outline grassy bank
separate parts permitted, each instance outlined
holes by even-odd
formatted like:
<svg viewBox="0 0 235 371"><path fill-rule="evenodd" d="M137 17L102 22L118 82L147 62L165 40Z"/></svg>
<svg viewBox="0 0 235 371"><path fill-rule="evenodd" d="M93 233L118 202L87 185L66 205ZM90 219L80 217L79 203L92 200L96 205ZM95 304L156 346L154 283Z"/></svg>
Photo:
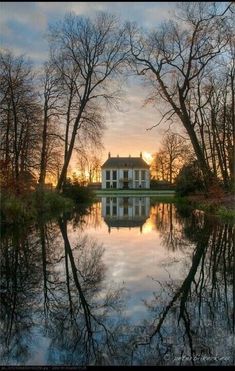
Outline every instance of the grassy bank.
<svg viewBox="0 0 235 371"><path fill-rule="evenodd" d="M220 218L229 220L233 222L235 222L235 199L233 194L228 194L223 197L219 198L206 198L202 195L194 195L185 197L185 198L189 204L198 209L204 211L208 214L219 216Z"/></svg>
<svg viewBox="0 0 235 371"><path fill-rule="evenodd" d="M205 197L201 195L199 196L188 196L182 197L175 195L157 195L152 197L151 198L151 203L159 202L170 203L174 203L179 206L182 207L201 210L209 214L220 217L220 218L228 220L235 223L235 219L234 196L232 195L228 195L218 200L218 199L211 198L205 199Z"/></svg>
<svg viewBox="0 0 235 371"><path fill-rule="evenodd" d="M176 191L172 190L161 190L141 189L143 190L135 189L124 189L126 190L120 189L100 189L98 190L94 190L94 192L97 197L108 196L113 197L117 196L124 197L130 196L131 197L140 197L145 196L156 197L160 197L164 196L168 197L174 197Z"/></svg>
<svg viewBox="0 0 235 371"><path fill-rule="evenodd" d="M61 212L66 212L72 210L74 206L74 201L57 193L53 191L47 191L40 193L35 191L23 196L17 196L13 194L1 194L1 202L0 204L1 218L0 222L3 224L15 224L24 223L37 218L39 214L44 215L49 218Z"/></svg>

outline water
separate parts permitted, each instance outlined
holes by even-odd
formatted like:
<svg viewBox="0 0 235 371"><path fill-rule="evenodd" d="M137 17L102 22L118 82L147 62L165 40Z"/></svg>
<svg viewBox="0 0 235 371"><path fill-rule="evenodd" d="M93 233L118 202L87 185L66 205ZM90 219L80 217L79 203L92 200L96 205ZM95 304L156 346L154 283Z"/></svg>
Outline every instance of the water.
<svg viewBox="0 0 235 371"><path fill-rule="evenodd" d="M234 226L207 216L199 212L176 208L173 204L156 203L148 197L128 198L103 198L86 210L79 209L72 215L60 215L50 222L39 219L35 225L2 230L0 260L1 281L0 340L0 355L1 365L217 365L233 365L235 361L235 320L234 309L235 305Z"/></svg>

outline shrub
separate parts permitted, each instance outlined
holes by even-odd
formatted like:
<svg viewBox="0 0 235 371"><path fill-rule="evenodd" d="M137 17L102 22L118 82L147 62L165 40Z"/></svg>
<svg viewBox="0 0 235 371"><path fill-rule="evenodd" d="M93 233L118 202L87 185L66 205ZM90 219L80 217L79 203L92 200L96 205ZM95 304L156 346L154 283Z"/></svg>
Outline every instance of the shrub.
<svg viewBox="0 0 235 371"><path fill-rule="evenodd" d="M79 184L79 183L75 181L73 182L69 179L68 178L66 182L64 185L62 194L66 197L67 197L73 200L78 203L85 203L93 201L94 197L92 190Z"/></svg>
<svg viewBox="0 0 235 371"><path fill-rule="evenodd" d="M150 182L150 188L153 189L165 190L168 189L175 189L175 188L174 184L172 184L169 182L162 180L151 179Z"/></svg>
<svg viewBox="0 0 235 371"><path fill-rule="evenodd" d="M37 218L39 214L49 217L59 213L60 212L65 212L69 211L73 208L74 204L72 200L64 197L53 191L46 191L44 192L36 191L30 193L26 196L17 196L13 194L5 193L1 195L1 203L0 207L1 211L1 218L0 222L7 224L14 224L23 223L33 219Z"/></svg>
<svg viewBox="0 0 235 371"><path fill-rule="evenodd" d="M37 211L41 211L44 213L49 213L51 214L56 213L60 211L67 211L71 209L74 205L72 200L65 197L52 190L51 191L47 190L43 192L39 191L33 193L31 199L32 203L34 207Z"/></svg>
<svg viewBox="0 0 235 371"><path fill-rule="evenodd" d="M190 194L191 193L199 192L204 191L204 186L202 174L197 163L197 161L193 161L195 162L186 165L181 169L176 179L176 193L180 195L181 196L185 196Z"/></svg>
<svg viewBox="0 0 235 371"><path fill-rule="evenodd" d="M35 208L29 207L28 203L25 203L23 199L13 194L1 194L1 223L3 222L9 224L18 223L23 222L30 219L34 217L36 213L34 209Z"/></svg>

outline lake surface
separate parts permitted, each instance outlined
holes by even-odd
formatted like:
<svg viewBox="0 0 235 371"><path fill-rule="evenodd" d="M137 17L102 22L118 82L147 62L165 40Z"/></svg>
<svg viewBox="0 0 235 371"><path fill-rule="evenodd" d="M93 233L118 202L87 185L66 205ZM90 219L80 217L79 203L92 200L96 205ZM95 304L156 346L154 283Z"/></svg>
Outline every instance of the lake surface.
<svg viewBox="0 0 235 371"><path fill-rule="evenodd" d="M0 365L6 365L231 365L235 364L235 304L234 225L222 222L197 211L192 212L174 205L155 202L150 197L103 197L86 210L80 207L73 215L60 215L47 223L41 216L35 225L2 229L0 257L0 305Z"/></svg>

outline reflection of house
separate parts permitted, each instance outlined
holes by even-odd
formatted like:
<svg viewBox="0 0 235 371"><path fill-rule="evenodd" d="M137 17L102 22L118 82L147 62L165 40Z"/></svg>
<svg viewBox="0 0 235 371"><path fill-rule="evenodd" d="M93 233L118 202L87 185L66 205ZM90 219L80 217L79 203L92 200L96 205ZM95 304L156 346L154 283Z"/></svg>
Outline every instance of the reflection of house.
<svg viewBox="0 0 235 371"><path fill-rule="evenodd" d="M112 188L125 189L131 189L150 188L150 167L143 159L141 153L139 157L118 157L111 157L109 152L109 157L106 161L101 167L102 171L102 189Z"/></svg>
<svg viewBox="0 0 235 371"><path fill-rule="evenodd" d="M141 229L146 220L149 216L150 210L150 197L102 197L102 216L107 225L111 228L138 227Z"/></svg>

